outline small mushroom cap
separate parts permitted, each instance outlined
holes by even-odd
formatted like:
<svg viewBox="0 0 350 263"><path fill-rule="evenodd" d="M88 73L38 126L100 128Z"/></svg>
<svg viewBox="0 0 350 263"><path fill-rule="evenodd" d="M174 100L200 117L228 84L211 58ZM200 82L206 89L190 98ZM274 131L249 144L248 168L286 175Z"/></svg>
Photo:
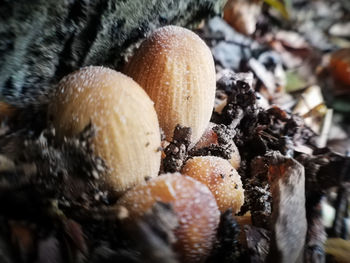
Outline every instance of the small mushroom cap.
<svg viewBox="0 0 350 263"><path fill-rule="evenodd" d="M214 104L216 84L214 61L210 50L206 44L193 32L184 28L176 26L166 26L155 31L149 38L145 40L126 66L125 73L130 76L143 87L155 103L155 107L159 118L160 126L163 130L168 141L172 140L174 130L177 124L192 128L192 143L197 142L208 125L212 112Z"/></svg>
<svg viewBox="0 0 350 263"><path fill-rule="evenodd" d="M104 159L109 169L108 175L104 177L108 186L117 192L121 192L143 181L145 177L156 177L160 167L160 136L159 125L153 103L143 89L129 77L108 68L91 66L79 70L67 76L60 81L58 89L49 107L49 113L57 133L58 138L69 137L77 135L91 122L96 129L96 135L93 140L93 144L96 154Z"/></svg>
<svg viewBox="0 0 350 263"><path fill-rule="evenodd" d="M210 122L207 128L200 139L194 147L195 150L198 150L202 148L208 147L213 144L218 146L218 136L214 130L212 129L216 126L215 125L214 123ZM232 140L230 147L230 148L232 152L231 159L230 157L229 161L234 168L237 169L240 167L241 157L238 149L234 142Z"/></svg>
<svg viewBox="0 0 350 263"><path fill-rule="evenodd" d="M179 253L184 262L202 262L209 253L215 240L216 231L220 217L219 211L213 195L205 185L189 177L177 173L173 174L165 174L149 181L145 184L139 185L127 192L117 203L126 207L132 217L141 216L154 205L156 201L159 201L171 204L179 220L179 227L175 230L175 234L178 240L174 247Z"/></svg>
<svg viewBox="0 0 350 263"><path fill-rule="evenodd" d="M244 192L240 176L237 172L227 160L213 156L202 156L198 157L193 157L186 162L182 169L182 174L189 176L201 182L207 186L213 194L217 202L220 211L224 213L227 209L232 208L233 213L238 213L244 202Z"/></svg>

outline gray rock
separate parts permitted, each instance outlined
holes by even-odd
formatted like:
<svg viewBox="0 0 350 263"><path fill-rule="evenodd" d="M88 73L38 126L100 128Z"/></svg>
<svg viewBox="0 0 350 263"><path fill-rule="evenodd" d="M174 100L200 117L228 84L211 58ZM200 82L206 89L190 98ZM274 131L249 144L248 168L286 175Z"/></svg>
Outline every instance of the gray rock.
<svg viewBox="0 0 350 263"><path fill-rule="evenodd" d="M238 70L243 56L242 53L242 49L239 45L228 43L224 41L220 41L217 45L212 48L212 52L215 59L217 61L225 68L229 68L234 70Z"/></svg>
<svg viewBox="0 0 350 263"><path fill-rule="evenodd" d="M249 38L241 34L236 31L220 17L216 17L214 18L209 20L208 23L208 27L211 32L216 35L221 36L226 40L229 41L233 41L242 45L250 45L253 41Z"/></svg>
<svg viewBox="0 0 350 263"><path fill-rule="evenodd" d="M214 38L217 42L212 46L212 51L215 61L225 68L229 68L235 71L239 71L241 61L247 57L251 57L251 50L259 48L258 43L243 35L234 30L232 27L219 17L214 17L208 21L208 27L209 35Z"/></svg>
<svg viewBox="0 0 350 263"><path fill-rule="evenodd" d="M103 65L117 69L121 68L128 50L139 40L143 38L153 30L158 27L169 24L175 24L188 27L198 22L203 18L219 13L226 0L33 0L29 1L23 0L0 0L0 99L15 105L20 106L45 102L59 79L82 66L91 65Z"/></svg>

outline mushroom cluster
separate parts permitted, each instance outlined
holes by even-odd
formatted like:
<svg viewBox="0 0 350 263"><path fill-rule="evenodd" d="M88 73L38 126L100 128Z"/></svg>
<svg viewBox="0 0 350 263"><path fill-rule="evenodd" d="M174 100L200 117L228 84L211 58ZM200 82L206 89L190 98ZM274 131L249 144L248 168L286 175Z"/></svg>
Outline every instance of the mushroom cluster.
<svg viewBox="0 0 350 263"><path fill-rule="evenodd" d="M172 142L175 126L180 125L191 129L189 148L198 148L217 143L217 137L209 123L214 105L216 81L214 62L209 47L194 33L178 26L167 26L157 30L145 40L126 66L123 74L109 68L94 66L83 68L67 76L60 81L57 91L49 107L50 120L55 128L58 141L78 135L90 124L94 127L96 134L92 143L94 152L104 160L108 168L101 178L106 188L117 193L121 196L116 203L128 209L130 218L136 218L143 215L157 202L170 203L179 220L179 226L174 231L177 238L174 248L184 262L201 262L207 257L215 241L216 233L220 219L220 214L231 208L234 214L239 212L244 200L244 192L241 179L235 168L239 167L240 158L237 148L233 145L235 154L230 161L217 157L206 156L190 157L185 161L180 173L165 174L161 172L161 146L168 143L162 142L160 128L164 133L166 142Z"/></svg>

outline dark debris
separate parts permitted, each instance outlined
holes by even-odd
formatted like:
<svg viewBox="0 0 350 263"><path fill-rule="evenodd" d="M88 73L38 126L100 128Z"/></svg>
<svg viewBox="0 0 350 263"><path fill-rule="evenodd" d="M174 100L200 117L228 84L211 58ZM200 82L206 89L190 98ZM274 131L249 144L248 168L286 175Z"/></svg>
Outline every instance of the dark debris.
<svg viewBox="0 0 350 263"><path fill-rule="evenodd" d="M220 223L218 229L217 239L217 243L213 250L211 257L207 259L206 263L217 262L241 262L245 259L246 255L243 247L239 241L239 235L241 231L240 227L234 218L232 214L232 210L229 209L221 215Z"/></svg>
<svg viewBox="0 0 350 263"><path fill-rule="evenodd" d="M190 141L192 130L191 132L191 128L185 127L180 126L182 125L177 125L175 129L172 142L166 147L164 151L166 156L163 161L163 169L165 173L170 172L179 172L185 161L188 155L188 149L190 145Z"/></svg>

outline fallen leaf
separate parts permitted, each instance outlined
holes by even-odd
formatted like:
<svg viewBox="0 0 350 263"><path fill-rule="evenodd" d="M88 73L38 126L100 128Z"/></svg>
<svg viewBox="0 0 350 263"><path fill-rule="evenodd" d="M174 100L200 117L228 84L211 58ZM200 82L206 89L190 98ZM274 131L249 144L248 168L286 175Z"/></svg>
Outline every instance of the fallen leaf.
<svg viewBox="0 0 350 263"><path fill-rule="evenodd" d="M286 72L286 76L287 82L285 87L285 91L290 93L293 92L297 91L304 88L307 84L305 80L297 73L293 71L288 71Z"/></svg>
<svg viewBox="0 0 350 263"><path fill-rule="evenodd" d="M266 3L274 8L281 13L281 14L285 19L289 19L289 13L285 4L278 0L264 0L265 2Z"/></svg>
<svg viewBox="0 0 350 263"><path fill-rule="evenodd" d="M326 241L325 248L326 253L333 256L335 260L335 262L340 263L347 263L349 262L350 254L350 241L338 238L331 238Z"/></svg>

